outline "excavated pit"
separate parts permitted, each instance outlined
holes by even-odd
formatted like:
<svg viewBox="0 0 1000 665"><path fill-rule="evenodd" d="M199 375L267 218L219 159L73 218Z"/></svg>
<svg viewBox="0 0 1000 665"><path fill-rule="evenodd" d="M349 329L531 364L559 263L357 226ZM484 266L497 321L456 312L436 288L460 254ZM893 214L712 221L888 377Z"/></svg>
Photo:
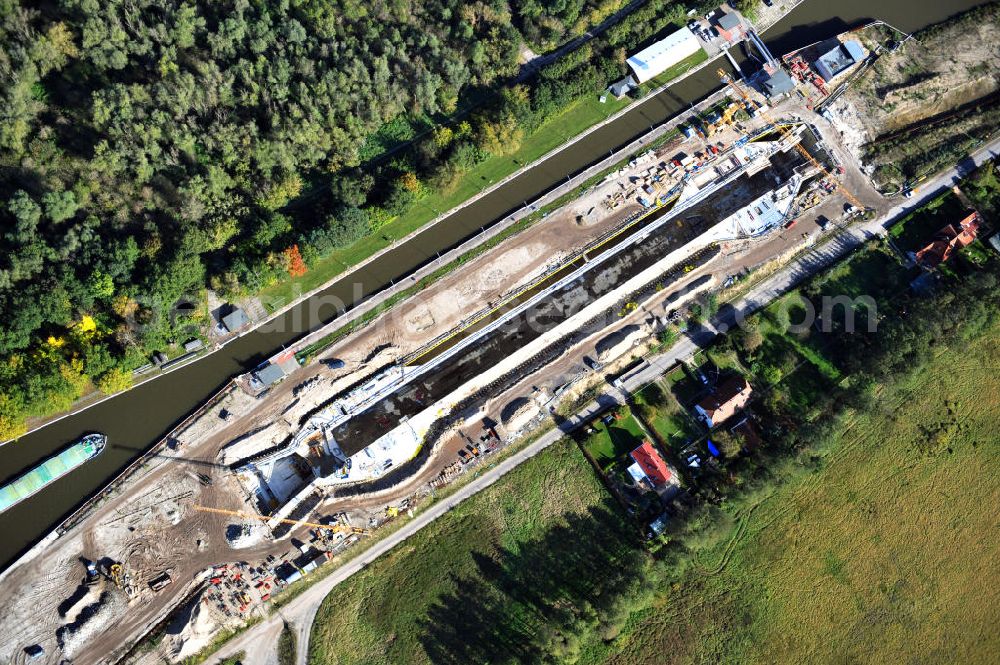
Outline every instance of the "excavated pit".
<svg viewBox="0 0 1000 665"><path fill-rule="evenodd" d="M771 167L748 177L742 177L717 195L680 214L675 223L666 224L644 242L626 249L564 288L552 294L459 353L436 371L415 380L337 428L333 433L345 454L352 455L397 426L402 418L414 415L512 354L540 335L558 325L596 299L611 291L623 282L651 266L670 252L691 241L747 203L785 182L804 161L797 153L791 151L771 156Z"/></svg>

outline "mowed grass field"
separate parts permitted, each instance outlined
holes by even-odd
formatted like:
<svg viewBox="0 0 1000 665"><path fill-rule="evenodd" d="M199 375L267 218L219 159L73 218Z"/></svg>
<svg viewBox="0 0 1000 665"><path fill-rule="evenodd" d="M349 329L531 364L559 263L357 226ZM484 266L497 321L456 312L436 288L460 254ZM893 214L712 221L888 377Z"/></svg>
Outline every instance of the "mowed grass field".
<svg viewBox="0 0 1000 665"><path fill-rule="evenodd" d="M522 140L518 148L509 155L490 157L461 176L448 188L443 190L431 189L404 212L383 226L347 247L336 250L329 255L312 263L307 273L299 278L284 279L263 289L261 294L269 302L285 303L327 282L402 238L416 231L440 215L464 202L578 135L635 102L630 98L616 99L604 90L595 90L590 94L582 96L548 119ZM642 86L644 95L684 74L709 58L704 51L700 50ZM401 129L404 137L416 129ZM386 127L388 135L394 131Z"/></svg>
<svg viewBox="0 0 1000 665"><path fill-rule="evenodd" d="M598 578L626 583L625 576L638 577L637 539L575 443L567 439L556 443L491 487L463 503L332 592L318 611L309 647L310 664L363 663L485 662L494 659L519 660L519 648L532 642L536 626L549 609L574 598L585 597Z"/></svg>
<svg viewBox="0 0 1000 665"><path fill-rule="evenodd" d="M698 553L697 564L622 635L591 662L631 663L706 662L801 663L982 663L997 662L1000 641L1000 520L997 509L1000 497L1000 325L969 345L957 341L942 352L930 367L880 395L877 409L851 420L834 448L808 473L729 513L734 525L717 543Z"/></svg>
<svg viewBox="0 0 1000 665"><path fill-rule="evenodd" d="M440 215L459 205L528 164L533 162L552 150L631 103L630 99L617 100L609 96L604 104L599 102L600 91L595 91L592 95L575 100L562 111L548 119L536 130L524 138L517 150L510 155L490 157L458 178L452 186L444 190L432 190L416 201L404 212L380 228L347 247L335 250L329 255L313 263L301 278L282 280L264 289L262 293L270 299L284 302L297 296L295 289L306 292L319 286L402 238L416 231Z"/></svg>

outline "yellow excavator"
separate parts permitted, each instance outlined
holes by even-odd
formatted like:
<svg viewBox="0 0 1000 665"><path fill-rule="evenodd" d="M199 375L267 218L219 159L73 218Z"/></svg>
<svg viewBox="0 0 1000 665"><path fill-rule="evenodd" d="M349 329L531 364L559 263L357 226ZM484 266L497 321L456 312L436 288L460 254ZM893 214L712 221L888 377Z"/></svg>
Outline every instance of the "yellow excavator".
<svg viewBox="0 0 1000 665"><path fill-rule="evenodd" d="M115 585L119 589L124 591L124 581L123 568L122 564L117 562L111 564L108 568L108 577Z"/></svg>

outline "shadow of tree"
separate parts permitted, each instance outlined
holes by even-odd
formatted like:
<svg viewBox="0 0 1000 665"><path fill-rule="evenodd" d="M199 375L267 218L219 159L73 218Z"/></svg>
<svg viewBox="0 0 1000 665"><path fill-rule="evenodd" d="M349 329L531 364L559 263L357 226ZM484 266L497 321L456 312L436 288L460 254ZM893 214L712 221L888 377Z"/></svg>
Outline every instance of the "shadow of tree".
<svg viewBox="0 0 1000 665"><path fill-rule="evenodd" d="M648 558L638 543L638 534L629 527L616 505L608 497L585 513L566 515L563 522L547 530L542 536L489 555L479 552L471 553L477 572L466 577L451 577L454 590L435 599L420 624L421 642L430 661L437 663L453 663L540 662L562 657L577 649L581 635L606 626L622 614L623 602L641 587Z"/></svg>

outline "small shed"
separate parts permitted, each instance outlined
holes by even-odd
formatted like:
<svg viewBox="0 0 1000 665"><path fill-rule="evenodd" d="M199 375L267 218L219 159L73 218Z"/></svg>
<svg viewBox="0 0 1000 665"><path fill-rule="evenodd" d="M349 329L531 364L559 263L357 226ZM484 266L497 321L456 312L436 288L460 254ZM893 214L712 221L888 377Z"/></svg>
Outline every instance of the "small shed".
<svg viewBox="0 0 1000 665"><path fill-rule="evenodd" d="M666 530L668 523L668 517L666 513L663 513L648 525L653 534L660 535Z"/></svg>
<svg viewBox="0 0 1000 665"><path fill-rule="evenodd" d="M1000 253L1000 232L990 237L987 242L994 250Z"/></svg>
<svg viewBox="0 0 1000 665"><path fill-rule="evenodd" d="M199 350L204 346L202 340L196 338L188 341L184 343L184 348L186 352L193 352Z"/></svg>
<svg viewBox="0 0 1000 665"><path fill-rule="evenodd" d="M279 365L268 363L254 372L258 380L265 386L269 386L279 381L285 377L285 372Z"/></svg>
<svg viewBox="0 0 1000 665"><path fill-rule="evenodd" d="M629 76L613 83L609 86L608 91L617 99L621 99L636 86L634 79L630 76Z"/></svg>
<svg viewBox="0 0 1000 665"><path fill-rule="evenodd" d="M243 310L236 306L232 311L222 317L222 325L230 332L236 332L248 324L249 324L249 319Z"/></svg>

